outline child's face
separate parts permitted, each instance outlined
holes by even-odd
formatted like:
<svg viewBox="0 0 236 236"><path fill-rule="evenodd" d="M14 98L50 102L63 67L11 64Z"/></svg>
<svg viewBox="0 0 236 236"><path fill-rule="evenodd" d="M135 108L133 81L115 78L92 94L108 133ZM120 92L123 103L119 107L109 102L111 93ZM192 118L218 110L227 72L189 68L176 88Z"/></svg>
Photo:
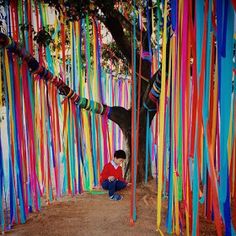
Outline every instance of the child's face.
<svg viewBox="0 0 236 236"><path fill-rule="evenodd" d="M120 158L118 158L114 157L114 161L117 165L121 165L124 161L124 159Z"/></svg>

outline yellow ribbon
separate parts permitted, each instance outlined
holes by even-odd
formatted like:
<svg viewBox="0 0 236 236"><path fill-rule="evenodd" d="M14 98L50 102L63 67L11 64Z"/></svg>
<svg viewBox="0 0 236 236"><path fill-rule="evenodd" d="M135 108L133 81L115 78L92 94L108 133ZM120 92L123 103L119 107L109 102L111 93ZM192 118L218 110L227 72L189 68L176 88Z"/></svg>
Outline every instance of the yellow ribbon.
<svg viewBox="0 0 236 236"><path fill-rule="evenodd" d="M163 182L162 184L163 168L163 161L164 141L164 130L165 122L164 118L165 114L165 100L166 94L165 90L166 84L166 52L167 36L166 38L167 32L167 13L168 15L167 8L167 0L165 1L164 14L164 24L163 43L163 47L162 56L163 54L162 61L162 68L161 81L162 87L160 97L160 126L159 124L160 130L160 136L159 134L160 145L158 149L158 178L157 205L157 230L160 231L161 217L161 208L162 188Z"/></svg>

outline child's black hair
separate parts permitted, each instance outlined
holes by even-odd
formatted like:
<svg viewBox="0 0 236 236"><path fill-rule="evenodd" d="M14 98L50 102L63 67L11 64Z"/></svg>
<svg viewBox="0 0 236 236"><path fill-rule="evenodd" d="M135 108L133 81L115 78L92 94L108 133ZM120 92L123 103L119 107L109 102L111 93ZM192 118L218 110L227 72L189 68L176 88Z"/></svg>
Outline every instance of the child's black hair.
<svg viewBox="0 0 236 236"><path fill-rule="evenodd" d="M115 150L114 157L118 159L118 158L125 159L126 159L126 155L125 151L121 150L117 150L116 152Z"/></svg>

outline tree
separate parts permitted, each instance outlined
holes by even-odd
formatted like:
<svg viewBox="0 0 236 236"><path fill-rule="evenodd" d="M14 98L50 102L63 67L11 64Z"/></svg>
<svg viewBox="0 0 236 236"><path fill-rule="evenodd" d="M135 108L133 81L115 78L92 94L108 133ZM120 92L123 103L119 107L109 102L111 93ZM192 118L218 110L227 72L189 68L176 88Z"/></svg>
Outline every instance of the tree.
<svg viewBox="0 0 236 236"><path fill-rule="evenodd" d="M149 96L153 86L154 82L160 93L161 86L160 77L160 69L151 75L152 60L151 59L153 53L152 48L157 47L157 43L152 38L158 26L154 27L150 23L146 28L142 26L140 31L137 22L138 9L142 9L142 17L147 20L152 18L161 22L160 10L160 4L153 5L152 0L145 1L145 4L140 1L136 1L138 5L134 6L128 0L94 0L66 1L46 0L41 0L42 3L47 3L51 6L56 8L59 13L59 17L63 16L68 21L75 21L83 18L88 15L95 18L103 23L112 36L115 42L115 47L119 50L113 50L117 58L122 58L128 65L131 69L133 63L134 57L132 53L133 27L135 26L136 32L135 36L137 48L136 51L136 69L135 73L138 81L136 91L137 89L136 101L138 114L137 121L137 138L138 136L137 144L138 148L137 153L137 182L144 180L145 170L146 134L147 108L150 115L149 122L149 126L157 111L158 101L158 96ZM123 107L114 106L110 108L109 116L108 118L119 126L125 138L127 145L130 150L132 145L131 130L132 123L131 119L133 107L127 110ZM39 44L44 45L48 45L51 41L49 30L45 28L36 33L31 30L35 35L34 39ZM31 70L36 69L39 65L35 59L30 57L28 63ZM65 85L58 90L67 97L71 89ZM32 27L30 25L24 25L21 30L26 30ZM122 6L126 15L122 14L118 6ZM126 173L130 166L130 159L129 157ZM151 165L149 165L149 177L151 177ZM20 49L14 48L20 56Z"/></svg>
<svg viewBox="0 0 236 236"><path fill-rule="evenodd" d="M132 48L131 44L132 36L132 28L134 23L132 21L132 14L136 14L139 7L147 9L146 16L151 17L155 17L152 12L161 11L157 6L153 6L152 0L148 0L145 5L140 4L143 1L137 1L137 6L133 7L130 1L109 0L79 1L65 1L63 5L53 0L44 0L43 2L55 7L55 8L69 20L75 21L84 17L88 14L93 17L95 17L103 23L111 34L117 46L122 54L126 59L130 67L132 64ZM150 37L152 30L140 30L136 24L137 53L136 54L136 74L141 87L137 88L138 94L136 98L139 112L138 130L139 130L138 138L139 136L137 156L138 160L137 165L137 181L141 181L144 179L145 169L146 126L147 107L153 109L150 113L150 125L156 113L157 104L151 100L148 96L152 88L154 81L157 81L159 87L161 86L160 81L160 74L158 70L151 78L151 60L144 58L140 54L144 51L150 52L150 46L151 42ZM127 142L129 148L131 148L131 120L132 108L128 110L122 107L112 107L110 114L109 119L114 122L120 127ZM118 4L122 4L130 14L127 18L118 10Z"/></svg>

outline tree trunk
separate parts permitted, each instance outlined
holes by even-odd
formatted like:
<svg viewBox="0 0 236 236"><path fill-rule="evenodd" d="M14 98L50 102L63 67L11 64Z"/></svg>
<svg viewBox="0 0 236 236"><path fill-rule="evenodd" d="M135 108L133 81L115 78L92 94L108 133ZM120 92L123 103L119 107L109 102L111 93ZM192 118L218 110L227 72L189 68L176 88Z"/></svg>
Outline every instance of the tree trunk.
<svg viewBox="0 0 236 236"><path fill-rule="evenodd" d="M112 107L108 118L117 124L121 129L125 139L127 146L127 155L128 157L125 175L128 179L131 177L130 173L132 160L131 159L131 154L132 156L131 149L132 145L131 134L131 110L127 110L121 107ZM140 118L139 133L140 134L135 135L136 138L138 136L137 145L138 143L137 158L137 182L139 182L144 181L145 175L145 168L146 144L146 112L147 114L146 110L141 110L139 116L140 114ZM148 158L148 179L152 178L150 156ZM150 116L150 120L149 127L155 114L155 112L153 112Z"/></svg>

